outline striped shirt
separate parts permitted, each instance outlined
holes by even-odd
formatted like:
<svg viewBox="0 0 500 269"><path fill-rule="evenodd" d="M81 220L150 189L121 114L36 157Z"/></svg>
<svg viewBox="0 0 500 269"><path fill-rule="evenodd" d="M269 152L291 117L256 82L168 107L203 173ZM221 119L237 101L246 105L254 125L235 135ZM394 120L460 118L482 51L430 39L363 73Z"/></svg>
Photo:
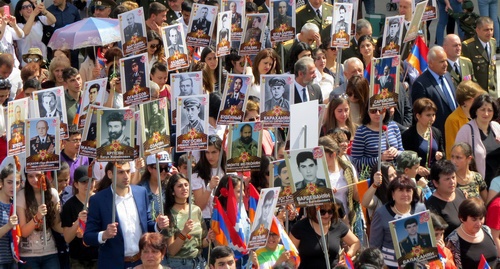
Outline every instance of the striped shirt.
<svg viewBox="0 0 500 269"><path fill-rule="evenodd" d="M363 171L362 168L367 166L372 167L376 165L379 161L378 152L379 132L370 129L364 125L357 128L352 145L352 149L351 156L358 171ZM381 148L382 152L391 147L397 148L399 151L403 151L401 136L398 126L392 121L387 126L387 131L382 133L382 139Z"/></svg>

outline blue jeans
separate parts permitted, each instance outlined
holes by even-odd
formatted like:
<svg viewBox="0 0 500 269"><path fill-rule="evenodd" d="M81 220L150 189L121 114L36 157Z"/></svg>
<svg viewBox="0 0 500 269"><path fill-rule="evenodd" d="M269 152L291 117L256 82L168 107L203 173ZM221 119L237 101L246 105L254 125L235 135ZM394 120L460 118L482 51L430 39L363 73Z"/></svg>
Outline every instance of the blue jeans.
<svg viewBox="0 0 500 269"><path fill-rule="evenodd" d="M23 264L19 263L19 268L22 269L58 269L60 268L59 259L57 254L50 254L52 255L48 255L37 257L21 257L21 261L22 260L26 262Z"/></svg>
<svg viewBox="0 0 500 269"><path fill-rule="evenodd" d="M478 0L478 5L480 16L485 16L489 17L493 20L494 32L494 36L497 41L497 47L500 46L499 42L500 38L500 30L499 28L500 26L498 18L498 13L497 9L498 5L498 0Z"/></svg>
<svg viewBox="0 0 500 269"><path fill-rule="evenodd" d="M0 269L13 269L18 268L17 263L16 264L13 260L13 262L9 264L0 264Z"/></svg>
<svg viewBox="0 0 500 269"><path fill-rule="evenodd" d="M180 269L204 269L205 267L205 260L200 256L197 257L193 259L172 258L168 257L167 256L167 261L166 265L171 268Z"/></svg>
<svg viewBox="0 0 500 269"><path fill-rule="evenodd" d="M365 9L365 13L368 14L375 14L375 0L363 0L362 2L364 3ZM361 5L361 3L357 3L360 5Z"/></svg>
<svg viewBox="0 0 500 269"><path fill-rule="evenodd" d="M437 28L436 33L436 39L437 45L442 46L444 38L444 32L446 28L448 21L448 14L446 11L446 6L444 0L438 0L438 8L439 16ZM461 12L463 11L460 3L456 0L450 0L450 4L454 12ZM464 34L461 28L460 27L459 22L457 19L456 21L458 29L458 34L461 39L463 39Z"/></svg>

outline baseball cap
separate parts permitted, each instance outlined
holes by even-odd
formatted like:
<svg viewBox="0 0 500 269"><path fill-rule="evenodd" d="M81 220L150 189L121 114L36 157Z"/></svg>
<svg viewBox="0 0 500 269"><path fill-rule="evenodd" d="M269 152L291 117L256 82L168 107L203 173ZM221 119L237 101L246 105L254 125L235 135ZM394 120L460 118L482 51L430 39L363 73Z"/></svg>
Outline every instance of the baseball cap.
<svg viewBox="0 0 500 269"><path fill-rule="evenodd" d="M163 151L156 154L152 154L148 156L146 160L146 164L149 165L156 164L156 155L158 155L160 156L159 161L160 164L171 163L171 161L169 153L165 151Z"/></svg>
<svg viewBox="0 0 500 269"><path fill-rule="evenodd" d="M81 165L83 166L79 166L74 172L74 181L79 182L84 182L88 181L91 177L88 176L88 170L89 166L87 165Z"/></svg>

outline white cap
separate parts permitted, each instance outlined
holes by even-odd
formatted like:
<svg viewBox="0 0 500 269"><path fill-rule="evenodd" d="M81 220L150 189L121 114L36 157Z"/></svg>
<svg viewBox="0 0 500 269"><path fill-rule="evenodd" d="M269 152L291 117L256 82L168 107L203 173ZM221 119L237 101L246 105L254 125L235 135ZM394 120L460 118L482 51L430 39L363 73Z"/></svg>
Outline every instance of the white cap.
<svg viewBox="0 0 500 269"><path fill-rule="evenodd" d="M156 164L156 156L159 155L159 163L171 163L171 161L169 153L165 151L161 151L160 153L154 154L149 155L146 160L146 164L149 165Z"/></svg>

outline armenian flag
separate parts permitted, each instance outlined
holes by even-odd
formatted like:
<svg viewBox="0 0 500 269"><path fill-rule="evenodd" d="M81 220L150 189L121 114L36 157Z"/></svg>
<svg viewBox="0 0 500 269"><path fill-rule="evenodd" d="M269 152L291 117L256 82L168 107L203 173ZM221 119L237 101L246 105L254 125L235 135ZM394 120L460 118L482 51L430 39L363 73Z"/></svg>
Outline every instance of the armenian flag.
<svg viewBox="0 0 500 269"><path fill-rule="evenodd" d="M415 41L414 45L407 59L407 62L411 65L421 74L428 68L427 57L427 55L429 50L422 37L418 36Z"/></svg>
<svg viewBox="0 0 500 269"><path fill-rule="evenodd" d="M258 203L260 195L259 194L259 193L254 186L250 183L249 186L249 201L248 205L249 217L251 223L253 223L256 213Z"/></svg>

